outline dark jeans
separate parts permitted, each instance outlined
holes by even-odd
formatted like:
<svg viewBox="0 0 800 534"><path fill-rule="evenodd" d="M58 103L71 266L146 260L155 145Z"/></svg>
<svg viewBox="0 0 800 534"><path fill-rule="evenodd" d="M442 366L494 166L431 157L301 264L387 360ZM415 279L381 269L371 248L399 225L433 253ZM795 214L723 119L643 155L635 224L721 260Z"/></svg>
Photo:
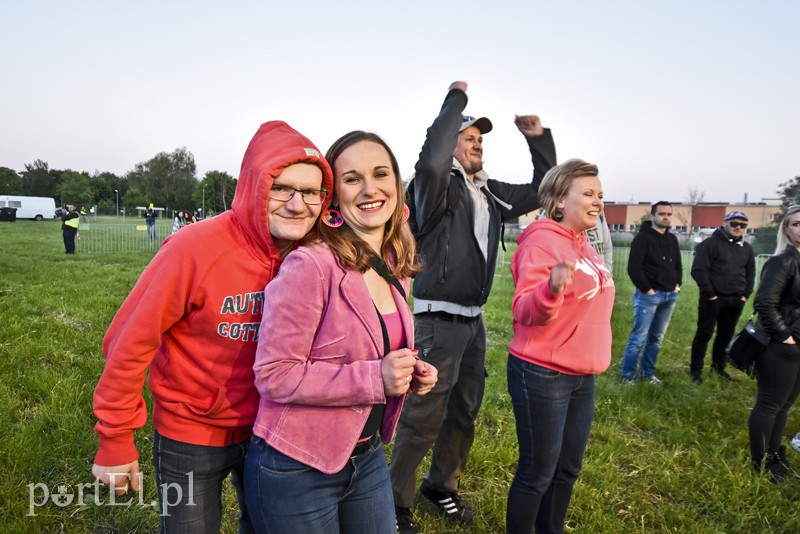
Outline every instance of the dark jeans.
<svg viewBox="0 0 800 534"><path fill-rule="evenodd" d="M256 533L278 534L396 534L396 524L386 459L379 437L375 435L372 440L369 450L351 458L338 473L327 474L306 465L283 454L258 437L253 437L247 457L245 473L246 498Z"/></svg>
<svg viewBox="0 0 800 534"><path fill-rule="evenodd" d="M775 453L779 450L789 410L800 394L800 348L797 344L791 345L772 341L757 362L757 382L758 386L756 402L749 419L749 428L751 457L755 466L760 466L765 453Z"/></svg>
<svg viewBox="0 0 800 534"><path fill-rule="evenodd" d="M65 253L70 254L75 254L75 240L77 232L77 229L70 228L62 230L63 240L65 247Z"/></svg>
<svg viewBox="0 0 800 534"><path fill-rule="evenodd" d="M519 444L519 463L508 496L506 529L508 534L527 534L535 532L539 534L563 532L565 519L574 484L579 475L594 416L595 379L593 375L567 375L530 363L509 355L508 366L508 386L513 406Z"/></svg>
<svg viewBox="0 0 800 534"><path fill-rule="evenodd" d="M745 303L741 300L741 296L720 296L713 301L703 297L699 299L698 309L697 330L692 343L690 370L693 375L701 375L705 356L708 344L714 333L715 327L717 332L712 349L712 367L719 371L725 370L726 362L726 355L725 350L733 337L735 329Z"/></svg>
<svg viewBox="0 0 800 534"><path fill-rule="evenodd" d="M423 484L439 491L457 492L459 476L465 468L474 437L476 419L482 402L485 383L486 333L482 315L471 319L449 317L445 314L423 314L415 315L415 345L423 356L424 349L430 348L424 359L438 369L438 383L426 396L408 395L397 427L390 467L390 471L395 505L407 508L413 504L419 464L433 445L433 451L429 472L425 475Z"/></svg>
<svg viewBox="0 0 800 534"><path fill-rule="evenodd" d="M221 495L223 482L230 473L240 507L239 520L239 533L252 533L243 492L243 469L249 440L228 446L218 447L195 445L169 439L155 432L153 452L159 503L161 533L171 534L220 533L222 508Z"/></svg>

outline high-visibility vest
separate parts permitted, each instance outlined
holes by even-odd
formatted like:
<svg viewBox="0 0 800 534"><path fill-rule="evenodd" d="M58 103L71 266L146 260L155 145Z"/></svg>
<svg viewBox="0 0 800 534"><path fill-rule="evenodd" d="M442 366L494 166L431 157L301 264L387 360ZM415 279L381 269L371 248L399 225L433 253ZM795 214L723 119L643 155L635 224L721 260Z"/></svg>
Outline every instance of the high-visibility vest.
<svg viewBox="0 0 800 534"><path fill-rule="evenodd" d="M76 229L77 230L79 226L79 217L75 217L70 219L66 219L64 222L65 225Z"/></svg>

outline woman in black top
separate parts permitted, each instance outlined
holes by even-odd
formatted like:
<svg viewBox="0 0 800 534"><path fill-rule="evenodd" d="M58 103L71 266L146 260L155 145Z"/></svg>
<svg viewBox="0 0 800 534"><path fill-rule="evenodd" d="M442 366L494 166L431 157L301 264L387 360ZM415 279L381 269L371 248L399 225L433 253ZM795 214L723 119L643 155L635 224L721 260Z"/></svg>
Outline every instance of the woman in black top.
<svg viewBox="0 0 800 534"><path fill-rule="evenodd" d="M758 471L764 470L770 473L774 483L781 482L789 468L785 453L785 446L781 445L789 409L800 394L800 289L800 206L789 207L782 221L778 234L776 255L767 262L762 272L761 283L756 296L754 306L764 327L771 337L765 352L758 361L758 386L757 399L749 419L750 446L753 466Z"/></svg>

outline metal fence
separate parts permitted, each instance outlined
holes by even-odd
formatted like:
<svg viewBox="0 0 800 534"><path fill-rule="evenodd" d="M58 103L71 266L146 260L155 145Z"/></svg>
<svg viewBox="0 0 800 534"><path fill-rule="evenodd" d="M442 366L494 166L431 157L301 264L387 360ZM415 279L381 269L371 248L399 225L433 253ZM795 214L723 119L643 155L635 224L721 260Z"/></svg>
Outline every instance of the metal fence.
<svg viewBox="0 0 800 534"><path fill-rule="evenodd" d="M138 220L134 223L121 223L117 224L82 222L79 229L80 239L76 241L76 253L109 253L154 251L158 249L165 238L171 234L171 225L161 224L156 223L156 238L152 240L148 238L147 227Z"/></svg>
<svg viewBox="0 0 800 534"><path fill-rule="evenodd" d="M627 278L627 265L630 252L630 247L613 247L613 275L616 280ZM681 251L683 270L683 276L682 285L688 286L697 284L691 276L691 267L694 257L694 252L690 251ZM511 260L513 256L513 247L507 246L508 250L503 251L502 246L498 254L497 269L496 273L506 273L507 269L503 270L502 267L510 265ZM764 264L772 255L766 254L756 255L756 265L757 281Z"/></svg>

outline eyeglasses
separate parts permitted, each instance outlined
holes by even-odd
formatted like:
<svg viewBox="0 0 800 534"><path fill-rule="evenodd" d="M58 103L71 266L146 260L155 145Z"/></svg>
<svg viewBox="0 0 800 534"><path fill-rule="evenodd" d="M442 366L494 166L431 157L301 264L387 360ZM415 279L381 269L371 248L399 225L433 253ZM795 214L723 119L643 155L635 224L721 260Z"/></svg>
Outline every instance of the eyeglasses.
<svg viewBox="0 0 800 534"><path fill-rule="evenodd" d="M729 224L731 228L740 228L744 229L748 227L748 223L746 222L741 222L731 221L727 224Z"/></svg>
<svg viewBox="0 0 800 534"><path fill-rule="evenodd" d="M273 185L270 190L268 198L282 202L287 202L291 200L295 193L300 193L305 204L308 205L319 205L324 201L328 193L326 189L297 189L289 186L281 185Z"/></svg>

